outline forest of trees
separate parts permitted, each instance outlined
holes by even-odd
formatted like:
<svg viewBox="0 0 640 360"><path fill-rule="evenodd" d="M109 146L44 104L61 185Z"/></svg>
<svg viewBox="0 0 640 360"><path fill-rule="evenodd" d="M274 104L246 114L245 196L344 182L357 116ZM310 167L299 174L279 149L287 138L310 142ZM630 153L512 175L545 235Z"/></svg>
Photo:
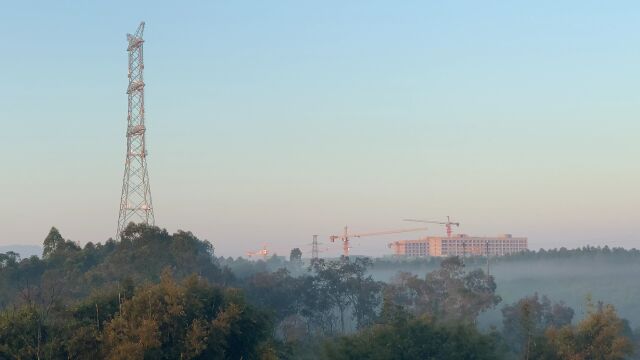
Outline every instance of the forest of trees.
<svg viewBox="0 0 640 360"><path fill-rule="evenodd" d="M304 261L300 249L293 249L287 258L274 257L261 261L215 257L214 246L183 230L173 234L157 227L129 224L121 240L81 246L64 238L54 227L44 239L42 257L22 258L12 251L0 255L0 359L472 359L612 359L633 359L640 342L640 331L633 331L629 321L619 315L614 305L587 297L583 299L584 311L579 312L566 303L539 293L537 288L531 288L526 296L510 301L503 300L497 280L479 266L479 259L446 258L440 261L424 260L416 265L425 271L407 271L406 265L391 261L358 257ZM568 250L527 253L499 261L547 260L559 256L593 256L613 252L622 259L638 259L637 251L586 248L572 252ZM499 311L501 325L481 329L478 318L490 311ZM372 273L380 270L393 271L383 282Z"/></svg>

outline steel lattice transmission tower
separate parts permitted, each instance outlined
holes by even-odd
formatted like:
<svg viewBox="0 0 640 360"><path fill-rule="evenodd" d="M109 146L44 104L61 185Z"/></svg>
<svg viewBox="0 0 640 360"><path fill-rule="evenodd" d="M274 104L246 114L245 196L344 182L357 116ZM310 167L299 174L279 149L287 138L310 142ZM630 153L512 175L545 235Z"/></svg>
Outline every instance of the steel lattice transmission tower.
<svg viewBox="0 0 640 360"><path fill-rule="evenodd" d="M319 246L318 239L318 235L313 235L312 248L312 259L318 259L319 257L319 251L318 244Z"/></svg>
<svg viewBox="0 0 640 360"><path fill-rule="evenodd" d="M143 34L145 23L141 22L135 34L127 34L128 48L128 74L129 82L127 90L128 100L127 130L126 134L127 142L127 149L118 224L117 237L121 238L121 234L129 222L136 222L154 225L154 217L146 158L147 154L145 140L145 131L144 90L145 85L143 74L144 67L143 54Z"/></svg>

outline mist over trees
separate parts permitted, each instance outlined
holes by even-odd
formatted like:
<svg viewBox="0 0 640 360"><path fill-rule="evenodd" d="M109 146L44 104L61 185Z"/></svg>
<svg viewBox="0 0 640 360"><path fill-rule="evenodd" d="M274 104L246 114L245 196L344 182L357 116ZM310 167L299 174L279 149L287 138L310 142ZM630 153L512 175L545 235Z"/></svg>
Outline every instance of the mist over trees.
<svg viewBox="0 0 640 360"><path fill-rule="evenodd" d="M529 354L537 348L544 341L541 341L546 330L550 328L560 328L571 324L574 316L574 310L561 302L557 303L552 303L545 294L540 298L537 293L521 299L515 303L510 305L506 305L502 308L503 320L503 328L502 333L505 341L513 352L517 352Z"/></svg>
<svg viewBox="0 0 640 360"><path fill-rule="evenodd" d="M502 298L502 304L510 304L537 292L540 296L545 295L552 301L562 301L579 315L587 311L585 300L588 295L600 301L614 304L620 315L629 320L634 328L640 326L640 289L637 278L640 273L640 251L633 249L585 246L577 249L569 249L563 248L525 252L503 257L491 257L490 262L490 272L496 282L498 295ZM441 260L437 258L396 259L390 258L378 258L373 260L373 264L369 272L378 280L389 282L401 271L416 274L429 273L438 269ZM502 325L502 314L499 307L482 313L478 321L479 326L485 328ZM487 259L483 257L470 257L463 259L467 269L487 269Z"/></svg>
<svg viewBox="0 0 640 360"><path fill-rule="evenodd" d="M359 257L307 260L297 247L285 258L275 256L258 261L217 257L212 244L182 230L172 234L158 227L130 224L119 241L110 239L103 243L88 243L81 247L53 227L43 242L43 257L22 258L11 252L0 254L0 359L418 359L631 359L640 341L630 322L620 316L614 304L583 298L584 311L577 311L563 299L541 293L533 286L521 297L511 300L514 294L502 291L503 267L511 269L513 278L520 264L553 263L588 259L609 262L613 258L625 266L638 260L638 251L594 248L532 252L494 260L489 276L482 258L456 258L400 261ZM500 326L480 327L483 315L499 313Z"/></svg>

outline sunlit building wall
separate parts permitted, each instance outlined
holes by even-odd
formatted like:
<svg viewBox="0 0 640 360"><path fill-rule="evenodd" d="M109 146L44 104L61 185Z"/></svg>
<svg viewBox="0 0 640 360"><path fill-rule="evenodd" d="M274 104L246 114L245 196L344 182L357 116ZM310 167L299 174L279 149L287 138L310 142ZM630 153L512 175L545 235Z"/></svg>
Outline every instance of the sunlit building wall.
<svg viewBox="0 0 640 360"><path fill-rule="evenodd" d="M402 240L391 243L390 246L393 250L395 255L411 257L419 257L434 256L438 257L455 256L493 256L501 256L528 250L528 241L526 237L514 237L510 234L506 234L493 237L487 237L471 236L464 234L459 234L451 237L428 237L417 240Z"/></svg>

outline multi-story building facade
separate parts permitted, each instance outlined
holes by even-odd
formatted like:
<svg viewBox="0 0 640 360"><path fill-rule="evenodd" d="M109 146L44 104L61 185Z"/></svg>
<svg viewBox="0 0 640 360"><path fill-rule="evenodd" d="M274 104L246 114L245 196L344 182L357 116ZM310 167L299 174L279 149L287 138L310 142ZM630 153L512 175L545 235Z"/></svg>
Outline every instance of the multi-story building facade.
<svg viewBox="0 0 640 360"><path fill-rule="evenodd" d="M428 238L416 240L403 240L394 242L389 244L389 247L394 249L394 253L395 255L411 257L424 257L429 255L429 244L427 240Z"/></svg>
<svg viewBox="0 0 640 360"><path fill-rule="evenodd" d="M525 237L514 237L508 234L492 237L471 236L464 234L459 234L449 237L440 237L434 236L416 240L402 240L391 243L390 247L394 250L394 254L400 256L416 257L433 256L441 257L452 256L501 256L528 250L528 239Z"/></svg>

